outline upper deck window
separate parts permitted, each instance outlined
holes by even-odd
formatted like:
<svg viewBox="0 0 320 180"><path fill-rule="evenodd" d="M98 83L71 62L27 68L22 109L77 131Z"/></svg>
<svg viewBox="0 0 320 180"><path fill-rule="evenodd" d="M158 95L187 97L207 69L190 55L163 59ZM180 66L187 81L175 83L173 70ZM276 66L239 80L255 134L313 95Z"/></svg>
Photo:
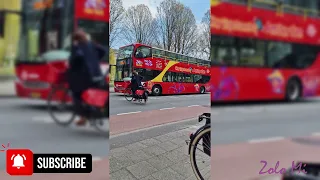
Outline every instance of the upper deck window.
<svg viewBox="0 0 320 180"><path fill-rule="evenodd" d="M319 46L303 44L269 41L265 41L257 39L241 38L236 37L220 36L212 36L212 61L213 65L217 65L238 66L242 67L245 66L264 67L277 68L286 68L301 69L309 67L316 59L320 51L320 47Z"/></svg>

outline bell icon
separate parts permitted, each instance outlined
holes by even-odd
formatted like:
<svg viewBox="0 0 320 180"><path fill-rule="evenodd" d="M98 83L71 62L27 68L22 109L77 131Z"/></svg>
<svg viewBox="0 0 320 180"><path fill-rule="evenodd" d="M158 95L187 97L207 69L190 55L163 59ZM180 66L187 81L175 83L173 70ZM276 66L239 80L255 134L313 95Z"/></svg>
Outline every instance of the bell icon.
<svg viewBox="0 0 320 180"><path fill-rule="evenodd" d="M23 157L18 154L18 155L14 157L13 162L14 160L14 165L13 163L12 167L17 167L17 169L20 169L20 167L24 167L24 161ZM23 156L25 157L24 154Z"/></svg>

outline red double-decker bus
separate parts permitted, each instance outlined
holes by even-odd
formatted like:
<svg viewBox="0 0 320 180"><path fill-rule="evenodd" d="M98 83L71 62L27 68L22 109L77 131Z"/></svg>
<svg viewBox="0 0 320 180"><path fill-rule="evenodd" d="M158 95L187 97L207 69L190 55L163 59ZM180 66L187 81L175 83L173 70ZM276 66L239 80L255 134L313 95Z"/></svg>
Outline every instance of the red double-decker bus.
<svg viewBox="0 0 320 180"><path fill-rule="evenodd" d="M28 98L47 99L50 92L54 85L65 82L64 75L68 65L68 59L70 55L71 39L71 35L75 28L81 28L88 33L91 39L109 50L109 0L28 0L23 2L23 14L20 39L19 56L16 62L16 73L17 79L15 83L16 93L19 97ZM102 60L101 65L104 72L108 70L109 56Z"/></svg>
<svg viewBox="0 0 320 180"><path fill-rule="evenodd" d="M154 95L171 94L204 93L210 91L210 87L209 83L210 77L210 61L191 57L153 47L141 44L134 44L119 48L116 64L116 74L114 84L115 92L119 92L123 93L130 79L133 70L134 70L144 77L143 82L144 85L150 93Z"/></svg>
<svg viewBox="0 0 320 180"><path fill-rule="evenodd" d="M289 101L295 101L300 98L320 95L320 89L320 22L317 11L282 3L280 1L254 0L247 1L237 0L221 1L211 0L211 55L212 71L211 80L212 86L211 101L250 100L268 100L285 99Z"/></svg>

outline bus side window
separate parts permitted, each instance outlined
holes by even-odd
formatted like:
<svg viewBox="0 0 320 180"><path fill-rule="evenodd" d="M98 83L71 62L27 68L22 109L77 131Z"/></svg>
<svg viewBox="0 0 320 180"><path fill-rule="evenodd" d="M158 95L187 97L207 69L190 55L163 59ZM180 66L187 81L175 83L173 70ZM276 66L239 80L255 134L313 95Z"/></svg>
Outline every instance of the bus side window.
<svg viewBox="0 0 320 180"><path fill-rule="evenodd" d="M264 66L265 62L264 58L265 56L265 42L260 40L239 38L239 42L240 54L239 66Z"/></svg>
<svg viewBox="0 0 320 180"><path fill-rule="evenodd" d="M163 82L171 82L172 81L171 77L172 78L171 76L171 72L166 72L163 78Z"/></svg>
<svg viewBox="0 0 320 180"><path fill-rule="evenodd" d="M192 75L190 74L185 74L185 82L192 83L193 82Z"/></svg>
<svg viewBox="0 0 320 180"><path fill-rule="evenodd" d="M135 55L136 58L147 58L152 57L152 52L150 47L142 46L141 46L137 48Z"/></svg>
<svg viewBox="0 0 320 180"><path fill-rule="evenodd" d="M197 83L203 83L201 82L202 76L201 75L194 75L194 82Z"/></svg>

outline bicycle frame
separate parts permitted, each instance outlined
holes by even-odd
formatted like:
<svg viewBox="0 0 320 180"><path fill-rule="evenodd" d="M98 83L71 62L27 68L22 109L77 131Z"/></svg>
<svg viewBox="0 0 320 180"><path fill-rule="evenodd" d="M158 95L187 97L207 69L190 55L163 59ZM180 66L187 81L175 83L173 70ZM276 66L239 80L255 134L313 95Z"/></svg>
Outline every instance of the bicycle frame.
<svg viewBox="0 0 320 180"><path fill-rule="evenodd" d="M203 113L203 114L199 116L198 121L200 122L204 119L202 118L206 118L206 122L204 126L200 127L196 132L191 134L190 137L190 141L188 149L188 153L190 156L191 146L192 143L191 143L198 134L202 131L207 128L211 128L210 115L210 113Z"/></svg>

